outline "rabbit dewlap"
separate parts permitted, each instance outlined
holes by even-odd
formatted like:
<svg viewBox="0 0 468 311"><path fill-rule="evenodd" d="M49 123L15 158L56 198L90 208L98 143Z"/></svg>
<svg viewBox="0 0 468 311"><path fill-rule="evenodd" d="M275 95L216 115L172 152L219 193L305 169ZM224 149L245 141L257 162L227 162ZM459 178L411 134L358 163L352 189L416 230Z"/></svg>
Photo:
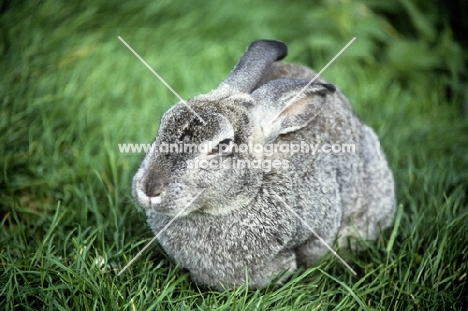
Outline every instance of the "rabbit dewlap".
<svg viewBox="0 0 468 311"><path fill-rule="evenodd" d="M158 133L150 151L145 156L133 180L132 192L135 199L146 210L148 222L163 248L178 265L189 270L192 278L197 284L218 289L232 288L245 284L247 276L249 288L260 288L286 270L293 271L300 265L310 266L327 252L326 246L312 233L311 228L328 244L346 248L351 238L376 239L380 230L389 226L393 219L395 202L393 177L375 133L355 116L348 101L335 86L319 78L302 90L317 73L305 67L284 63L274 63L287 55L285 43L268 40L259 40L251 44L226 79L213 91L176 104L163 115ZM338 150L340 146L349 146L348 150Z"/></svg>

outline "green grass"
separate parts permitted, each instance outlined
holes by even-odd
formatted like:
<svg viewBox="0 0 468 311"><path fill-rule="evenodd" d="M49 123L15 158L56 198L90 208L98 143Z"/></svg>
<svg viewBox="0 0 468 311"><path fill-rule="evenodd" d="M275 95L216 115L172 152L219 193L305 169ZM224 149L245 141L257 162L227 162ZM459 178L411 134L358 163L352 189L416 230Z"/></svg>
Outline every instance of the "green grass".
<svg viewBox="0 0 468 311"><path fill-rule="evenodd" d="M389 42L400 39L384 20L369 13L363 4L330 1L314 6L303 0L295 3L238 1L227 4L200 0L187 2L155 1L148 5L138 1L72 3L48 0L39 5L33 1L12 3L0 17L1 69L0 98L1 103L0 136L1 177L0 184L0 310L147 310L463 310L468 304L468 197L468 120L461 112L461 105L445 98L443 89L434 73L423 69L412 71L409 80L379 57L378 40ZM298 271L286 285L250 292L243 289L222 292L202 291L192 284L188 272L178 269L155 242L121 277L116 274L154 236L146 225L144 213L133 203L130 192L131 179L143 154L119 154L118 143L148 143L154 138L161 114L177 100L119 40L118 35L125 40L185 99L217 87L249 43L257 38L275 38L287 42L290 49L288 61L306 64L319 70L355 35L357 41L325 71L324 77L336 83L351 100L356 113L377 132L395 175L399 208L394 227L382 232L380 239L367 245L365 251L350 256L357 274L356 278L330 254L316 266Z"/></svg>

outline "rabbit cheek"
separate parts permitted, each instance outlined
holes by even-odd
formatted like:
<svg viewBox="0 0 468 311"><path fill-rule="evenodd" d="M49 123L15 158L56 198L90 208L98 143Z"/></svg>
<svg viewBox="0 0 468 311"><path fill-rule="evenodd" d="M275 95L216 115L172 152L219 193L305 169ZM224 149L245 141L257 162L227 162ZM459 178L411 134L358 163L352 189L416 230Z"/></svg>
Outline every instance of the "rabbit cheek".
<svg viewBox="0 0 468 311"><path fill-rule="evenodd" d="M202 171L197 174L193 174L193 183L200 187L207 188L202 197L197 200L203 212L214 215L223 215L239 209L247 205L257 194L262 182L262 172L254 170L226 168L215 171Z"/></svg>
<svg viewBox="0 0 468 311"><path fill-rule="evenodd" d="M151 198L151 204L152 202L151 210L161 214L172 216L176 216L177 215L182 216L186 215L199 208L198 198L195 202L193 199L200 191L200 188L196 187L188 186L186 184L176 183L171 183L167 185L165 192L161 193L160 198Z"/></svg>

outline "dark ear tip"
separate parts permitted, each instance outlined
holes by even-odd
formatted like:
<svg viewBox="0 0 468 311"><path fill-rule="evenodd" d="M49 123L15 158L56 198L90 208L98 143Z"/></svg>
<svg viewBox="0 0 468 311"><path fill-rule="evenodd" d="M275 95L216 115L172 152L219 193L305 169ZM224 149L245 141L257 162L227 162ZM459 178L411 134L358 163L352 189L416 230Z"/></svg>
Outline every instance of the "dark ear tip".
<svg viewBox="0 0 468 311"><path fill-rule="evenodd" d="M253 42L250 44L249 49L254 47L261 46L265 49L269 50L273 50L276 52L277 56L276 61L282 59L287 56L288 50L286 44L280 41L272 40L262 39Z"/></svg>
<svg viewBox="0 0 468 311"><path fill-rule="evenodd" d="M336 90L336 86L332 84L323 83L322 86L323 86L329 91L332 93L334 93Z"/></svg>

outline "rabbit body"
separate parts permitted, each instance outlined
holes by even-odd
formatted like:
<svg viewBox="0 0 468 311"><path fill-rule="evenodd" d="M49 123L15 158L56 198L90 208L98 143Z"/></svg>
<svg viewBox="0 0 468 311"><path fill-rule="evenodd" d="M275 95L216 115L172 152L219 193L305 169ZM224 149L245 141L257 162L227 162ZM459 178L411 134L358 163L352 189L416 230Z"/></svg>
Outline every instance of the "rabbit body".
<svg viewBox="0 0 468 311"><path fill-rule="evenodd" d="M288 145L301 143L318 146L337 144L354 144L355 152L334 153L297 151L243 153L234 151L214 154L210 151L194 153L163 153L155 149L148 152L134 178L133 194L138 203L146 208L149 225L158 237L160 244L179 266L189 270L192 278L197 284L218 289L232 288L245 284L247 278L249 288L262 288L275 276L287 270L293 271L300 265L310 266L326 253L327 249L311 230L312 228L329 246L347 247L349 238L377 239L380 228L387 228L393 220L394 206L394 181L376 135L355 116L347 99L336 88L319 78L294 101L294 96L317 74L304 66L273 62L286 55L276 41L263 40L251 45L228 78L214 91L191 99L188 104L198 117L182 103L175 105L163 116L158 134L153 146L171 142L188 142L200 144L204 142L246 144L250 143ZM287 163L268 170L260 168L235 168L235 160ZM220 167L207 169L193 166L194 160L218 160ZM267 59L259 70L256 66L265 55ZM249 67L257 76L253 79L248 72ZM192 203L193 198L203 190Z"/></svg>

